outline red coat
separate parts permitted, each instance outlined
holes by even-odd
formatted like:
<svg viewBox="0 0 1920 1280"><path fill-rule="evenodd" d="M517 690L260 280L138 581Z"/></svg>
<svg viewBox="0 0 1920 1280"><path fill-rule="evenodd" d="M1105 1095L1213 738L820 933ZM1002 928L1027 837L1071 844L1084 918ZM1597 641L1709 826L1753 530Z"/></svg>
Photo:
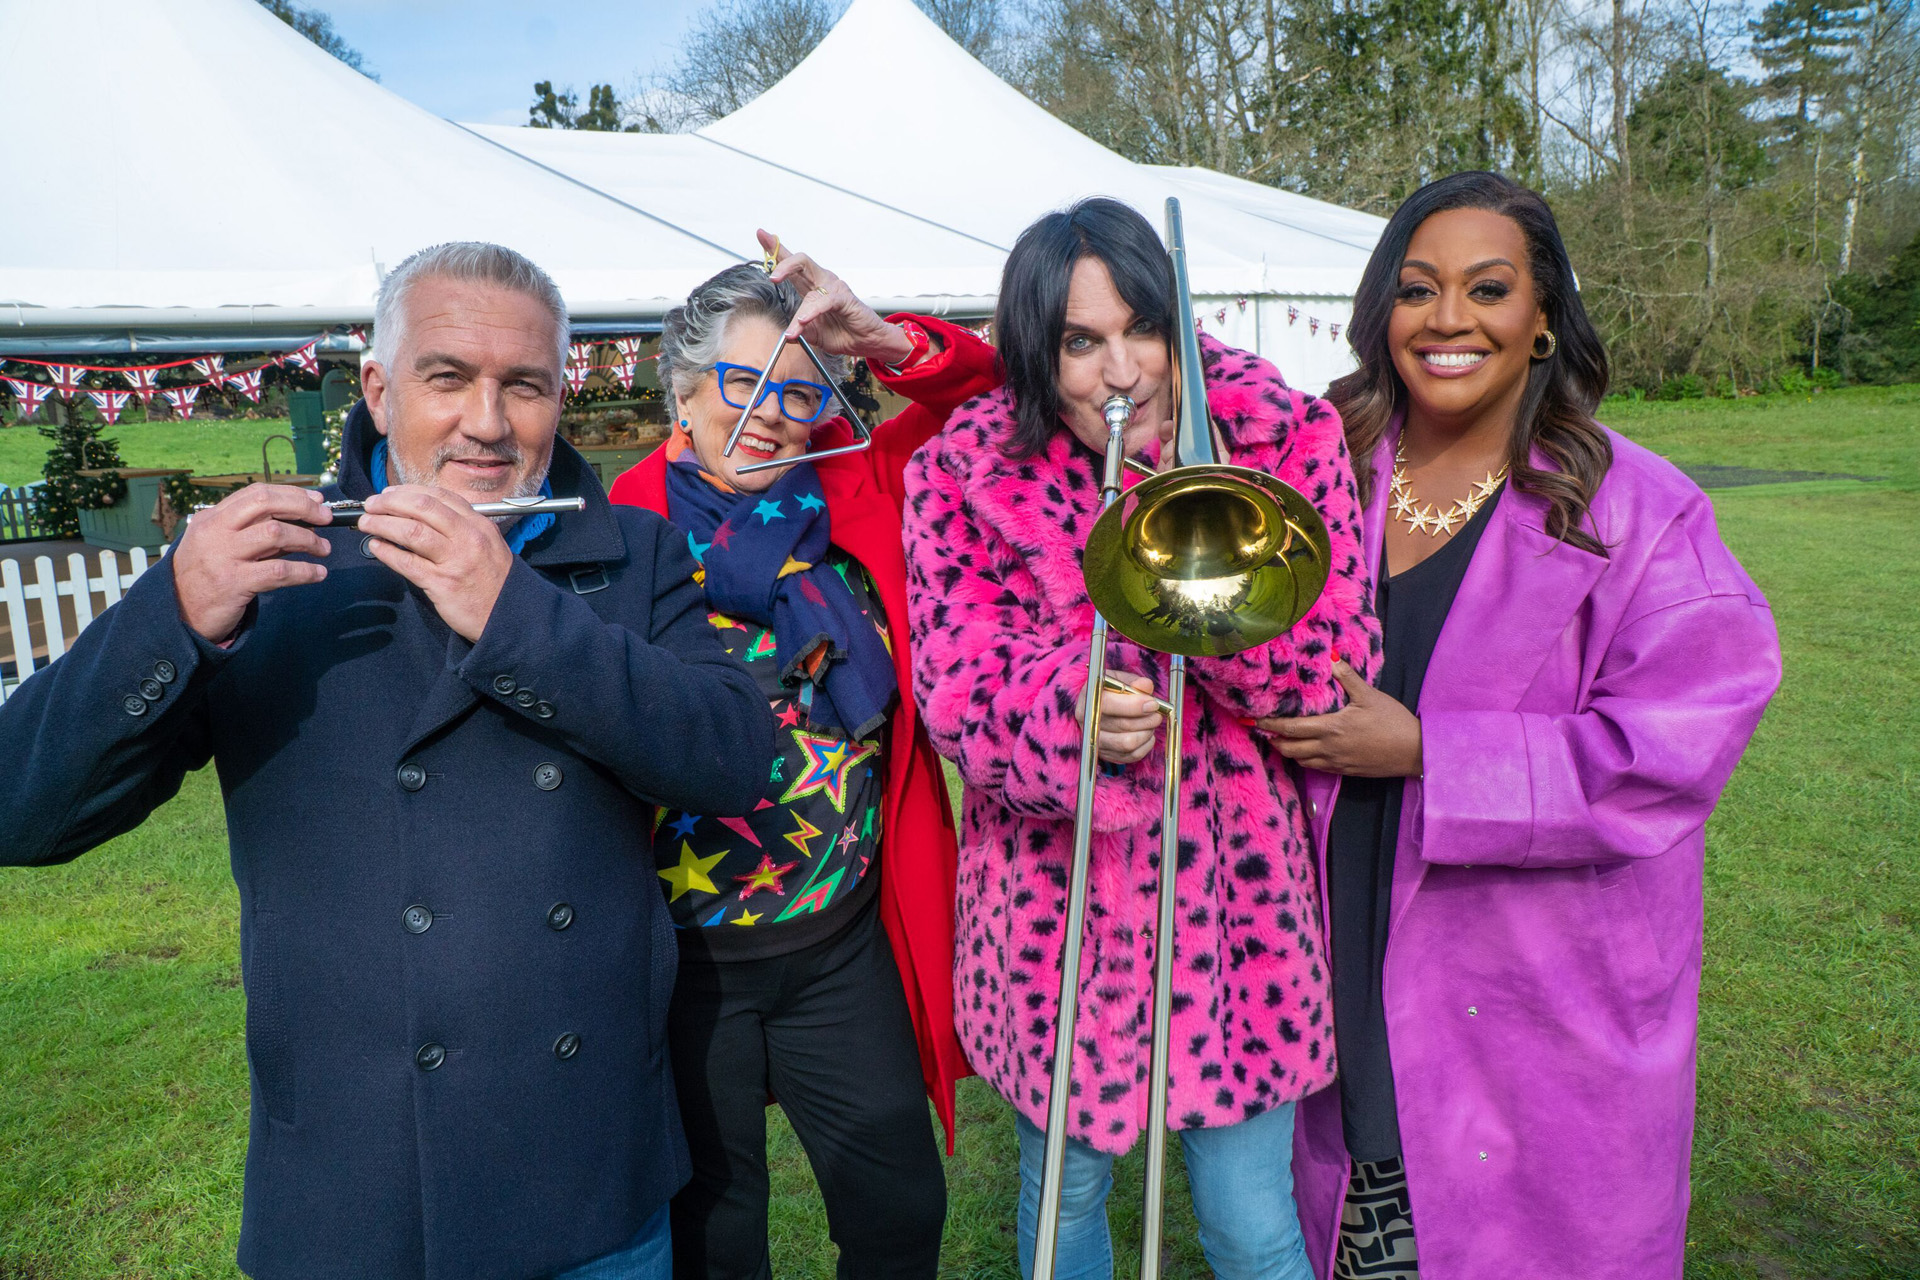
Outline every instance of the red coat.
<svg viewBox="0 0 1920 1280"><path fill-rule="evenodd" d="M815 463L831 519L831 542L858 560L875 584L886 616L901 699L890 723L883 830L886 834L879 892L881 919L891 941L915 1029L927 1089L946 1127L949 1155L953 1151L955 1081L971 1072L954 1031L953 999L956 838L941 759L932 747L913 701L905 561L901 537L904 466L916 449L939 432L949 414L963 402L997 387L1001 380L993 349L970 332L930 317L913 317L946 347L903 376L873 370L884 386L915 403L876 429L870 450ZM611 487L610 500L667 514L666 471L669 450L663 447L620 476ZM853 441L851 426L838 417L815 430L814 443L822 449Z"/></svg>

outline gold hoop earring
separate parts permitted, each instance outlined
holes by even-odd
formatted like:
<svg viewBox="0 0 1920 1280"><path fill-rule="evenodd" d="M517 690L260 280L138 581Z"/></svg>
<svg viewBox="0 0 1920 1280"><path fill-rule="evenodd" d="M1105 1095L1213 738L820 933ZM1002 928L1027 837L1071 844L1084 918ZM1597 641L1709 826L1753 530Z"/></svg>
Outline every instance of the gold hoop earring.
<svg viewBox="0 0 1920 1280"><path fill-rule="evenodd" d="M1557 351L1557 339L1551 330L1545 330L1535 338L1532 350L1534 358L1542 360L1551 358ZM1547 345L1545 351L1541 351L1539 345L1540 338L1545 338Z"/></svg>

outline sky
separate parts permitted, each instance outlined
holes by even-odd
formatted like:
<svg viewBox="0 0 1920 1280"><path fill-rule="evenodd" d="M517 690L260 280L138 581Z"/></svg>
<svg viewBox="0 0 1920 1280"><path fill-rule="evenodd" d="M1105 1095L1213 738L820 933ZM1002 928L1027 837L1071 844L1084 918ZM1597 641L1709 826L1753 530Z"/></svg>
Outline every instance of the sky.
<svg viewBox="0 0 1920 1280"><path fill-rule="evenodd" d="M303 6L327 12L341 36L358 51L384 86L421 107L453 120L525 125L535 82L551 79L559 89L572 84L583 104L591 83L611 83L623 97L639 77L669 65L686 24L711 0L567 0L563 3L529 3L525 0L301 0Z"/></svg>

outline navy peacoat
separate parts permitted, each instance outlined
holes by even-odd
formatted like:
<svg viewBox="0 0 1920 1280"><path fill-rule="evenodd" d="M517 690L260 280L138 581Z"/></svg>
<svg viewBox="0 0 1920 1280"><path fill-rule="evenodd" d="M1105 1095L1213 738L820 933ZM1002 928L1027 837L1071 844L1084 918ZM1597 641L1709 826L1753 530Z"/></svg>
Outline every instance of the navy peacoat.
<svg viewBox="0 0 1920 1280"><path fill-rule="evenodd" d="M653 512L610 506L581 456L557 440L551 474L554 493L587 497L586 511L562 516L518 556L477 644L453 634L418 590L360 551L361 534L332 529L326 580L261 597L228 649L205 643L180 620L169 556L0 708L0 741L23 766L0 775L0 863L60 864L138 824L210 758L220 773L239 899L252 1104L238 1264L261 1280L385 1277L533 1278L610 1251L632 1237L684 1182L689 1171L662 1035L678 954L649 849L654 805L719 816L743 815L759 800L772 754L771 712L749 675L718 646L684 538ZM373 431L363 405L349 417L338 496L366 497Z"/></svg>

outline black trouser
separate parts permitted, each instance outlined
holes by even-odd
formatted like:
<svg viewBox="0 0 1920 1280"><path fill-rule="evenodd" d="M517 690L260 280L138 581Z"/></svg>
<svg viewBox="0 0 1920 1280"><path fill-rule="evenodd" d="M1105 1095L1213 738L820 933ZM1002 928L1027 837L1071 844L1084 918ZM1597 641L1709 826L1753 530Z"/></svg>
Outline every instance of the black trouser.
<svg viewBox="0 0 1920 1280"><path fill-rule="evenodd" d="M934 1277L947 1204L944 1176L923 1087L919 1056L895 961L873 905L866 906L846 930L805 949L770 959L718 962L684 958L670 1014L669 1043L693 1168L692 1181L671 1203L676 1280L760 1280L771 1275L767 1238L769 1189L765 1113L769 1092L778 1098L808 1156L825 1203L831 1237L840 1250L839 1277Z"/></svg>

